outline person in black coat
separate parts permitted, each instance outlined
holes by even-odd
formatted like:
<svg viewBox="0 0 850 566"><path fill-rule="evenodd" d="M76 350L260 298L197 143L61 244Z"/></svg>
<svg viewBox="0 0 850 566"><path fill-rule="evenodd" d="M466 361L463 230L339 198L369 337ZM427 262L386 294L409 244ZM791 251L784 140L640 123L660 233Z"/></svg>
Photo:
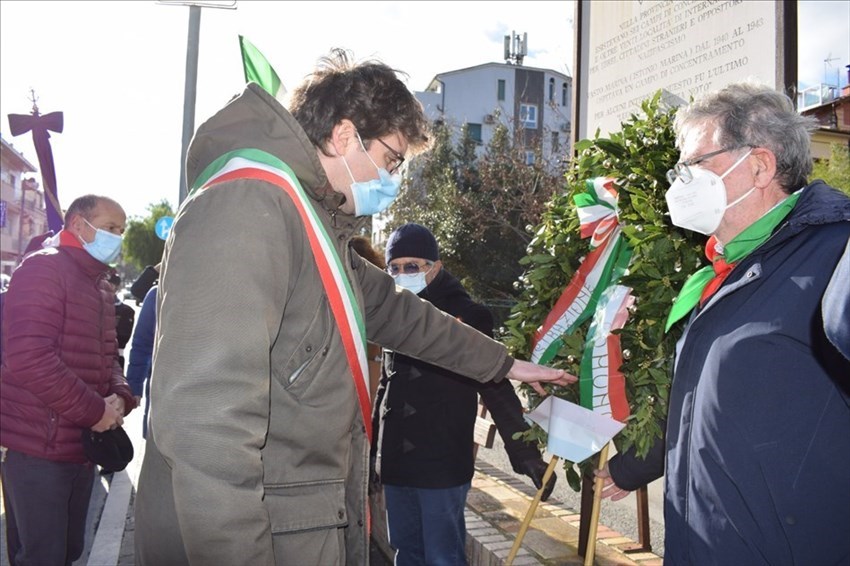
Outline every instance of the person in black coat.
<svg viewBox="0 0 850 566"><path fill-rule="evenodd" d="M385 349L382 370L373 416L375 472L384 489L390 542L397 552L394 564L401 566L412 564L466 564L464 508L474 471L474 431L479 395L491 414L504 443L514 471L530 476L539 490L547 467L536 445L512 438L514 434L528 429L520 401L509 381L481 384L447 370ZM494 321L489 309L472 300L459 281L441 265L436 239L426 227L411 223L398 228L389 238L386 249L387 268L397 284L492 338ZM541 498L546 501L554 487L554 474Z"/></svg>
<svg viewBox="0 0 850 566"><path fill-rule="evenodd" d="M108 281L112 287L115 294L115 310L119 360L122 370L126 370L124 351L125 347L129 343L133 330L135 318L135 310L130 306L124 303L119 296L121 281L121 277L114 271L110 273Z"/></svg>
<svg viewBox="0 0 850 566"><path fill-rule="evenodd" d="M130 292L136 301L137 305L141 305L148 292L158 281L161 263L154 266L148 264L142 272L132 284L130 288Z"/></svg>

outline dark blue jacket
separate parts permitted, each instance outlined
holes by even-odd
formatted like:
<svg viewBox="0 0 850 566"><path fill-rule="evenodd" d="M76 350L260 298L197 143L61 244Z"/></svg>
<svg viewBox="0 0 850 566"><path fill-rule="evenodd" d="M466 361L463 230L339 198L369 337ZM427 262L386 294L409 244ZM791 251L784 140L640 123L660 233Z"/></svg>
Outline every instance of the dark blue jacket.
<svg viewBox="0 0 850 566"><path fill-rule="evenodd" d="M850 235L850 198L818 181L804 189L793 211L768 240L739 264L708 303L693 316L679 343L668 414L665 501L665 564L825 565L850 563L850 364L825 337L824 324L843 326L845 337L849 321L838 313L821 312L823 295Z"/></svg>
<svg viewBox="0 0 850 566"><path fill-rule="evenodd" d="M157 286L155 285L149 289L144 299L133 334L126 377L134 396L145 396L145 402L143 426L143 436L146 437L148 416L150 403L149 394L152 365L152 359L156 321Z"/></svg>

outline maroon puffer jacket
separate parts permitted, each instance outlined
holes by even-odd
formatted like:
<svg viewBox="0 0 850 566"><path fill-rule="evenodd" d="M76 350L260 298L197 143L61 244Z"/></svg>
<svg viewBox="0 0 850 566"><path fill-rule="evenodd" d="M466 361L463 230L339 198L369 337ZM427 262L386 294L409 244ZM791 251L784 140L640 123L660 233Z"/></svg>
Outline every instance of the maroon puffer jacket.
<svg viewBox="0 0 850 566"><path fill-rule="evenodd" d="M56 461L84 463L86 459L81 444L81 430L95 425L103 416L106 396L115 393L124 398L126 414L135 406L135 400L118 364L114 304L114 297L105 279L106 266L93 258L83 249L65 245L39 251L28 257L14 273L5 299L2 334L3 361L0 370L0 445L34 456Z"/></svg>

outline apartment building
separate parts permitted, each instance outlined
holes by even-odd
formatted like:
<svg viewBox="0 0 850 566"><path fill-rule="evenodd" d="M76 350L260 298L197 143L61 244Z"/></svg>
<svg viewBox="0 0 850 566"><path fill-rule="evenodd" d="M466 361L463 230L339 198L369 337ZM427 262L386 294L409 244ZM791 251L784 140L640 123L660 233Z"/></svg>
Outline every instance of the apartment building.
<svg viewBox="0 0 850 566"><path fill-rule="evenodd" d="M35 178L25 176L37 172L36 167L0 135L0 211L0 273L10 275L19 262L23 252L32 237L47 231L48 227L43 192Z"/></svg>
<svg viewBox="0 0 850 566"><path fill-rule="evenodd" d="M416 92L416 97L423 105L430 120L441 120L457 128L458 133L462 124L467 124L468 134L481 144L482 149L488 144L498 123L506 126L527 149L529 161L534 159L534 150L539 147L546 160L568 155L571 129L570 116L572 101L572 78L551 69L533 68L511 63L486 63L481 65L440 73L434 77L424 92Z"/></svg>

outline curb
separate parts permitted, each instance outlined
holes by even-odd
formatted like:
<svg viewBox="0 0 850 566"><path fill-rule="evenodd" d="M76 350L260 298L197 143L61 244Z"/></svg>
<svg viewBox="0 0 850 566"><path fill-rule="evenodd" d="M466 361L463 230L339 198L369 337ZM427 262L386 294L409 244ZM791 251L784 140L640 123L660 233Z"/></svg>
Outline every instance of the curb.
<svg viewBox="0 0 850 566"><path fill-rule="evenodd" d="M87 564L89 566L115 566L118 562L119 555L121 548L133 485L126 470L115 472L109 484L109 489L104 507L97 528L90 552Z"/></svg>

